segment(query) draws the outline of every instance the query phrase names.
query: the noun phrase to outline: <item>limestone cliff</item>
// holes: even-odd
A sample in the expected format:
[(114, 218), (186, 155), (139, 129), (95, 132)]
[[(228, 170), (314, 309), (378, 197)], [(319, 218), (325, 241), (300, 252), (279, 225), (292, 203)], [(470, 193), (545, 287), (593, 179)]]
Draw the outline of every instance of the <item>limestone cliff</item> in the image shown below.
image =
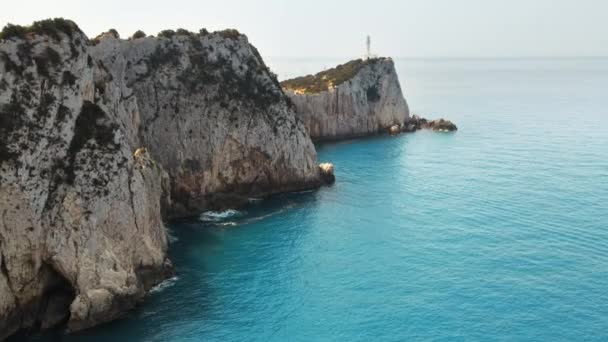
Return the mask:
[(296, 116), (278, 82), (246, 37), (233, 30), (211, 33), (203, 30), (199, 33), (165, 31), (157, 37), (122, 40), (113, 31), (90, 41), (73, 22), (57, 19), (38, 22), (30, 27), (7, 26), (0, 35), (0, 339), (22, 328), (48, 328), (67, 322), (69, 329), (78, 330), (113, 319), (137, 303), (151, 286), (165, 277), (172, 269), (166, 255), (167, 237), (161, 218), (161, 207), (171, 216), (191, 215), (206, 208), (235, 203), (249, 197), (320, 186), (322, 181), (314, 147), (306, 130)]
[(404, 98), (393, 61), (389, 58), (376, 58), (365, 60), (355, 60), (320, 73), (285, 81), (280, 83), (295, 106), (297, 114), (303, 122), (313, 140), (330, 140), (375, 134), (385, 130), (394, 125), (400, 125), (409, 118), (409, 111), (407, 103)]
[(98, 65), (88, 52), (87, 38), (73, 22), (60, 20), (48, 20), (27, 28), (14, 27), (4, 31), (0, 45), (0, 339), (21, 328), (32, 327), (49, 328), (67, 321), (70, 329), (77, 330), (115, 318), (142, 298), (148, 288), (165, 277), (170, 268), (166, 255), (167, 238), (160, 214), (161, 197), (163, 190), (163, 170), (143, 151), (135, 156), (129, 143), (128, 130), (116, 119), (114, 106), (100, 95), (101, 90), (95, 83)]
[(233, 30), (211, 33), (204, 31), (196, 33), (165, 31), (158, 37), (121, 40), (110, 34), (99, 37), (99, 44), (92, 49), (95, 58), (101, 62), (108, 72), (106, 92), (113, 91), (115, 96), (132, 102), (132, 108), (138, 108), (140, 117), (133, 119), (140, 122), (139, 136), (143, 145), (148, 147), (152, 155), (171, 175), (173, 204), (170, 215), (177, 216), (195, 214), (204, 208), (222, 206), (245, 200), (250, 197), (320, 186), (320, 175), (316, 160), (316, 151), (304, 127), (297, 118), (274, 75), (269, 71), (255, 47), (248, 43), (247, 37)]

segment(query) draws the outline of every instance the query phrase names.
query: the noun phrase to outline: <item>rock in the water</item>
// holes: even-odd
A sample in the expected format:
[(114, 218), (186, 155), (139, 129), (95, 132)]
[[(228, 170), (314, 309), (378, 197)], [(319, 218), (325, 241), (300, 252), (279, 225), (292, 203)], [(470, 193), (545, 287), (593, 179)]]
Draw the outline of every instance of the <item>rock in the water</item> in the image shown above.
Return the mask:
[(435, 131), (455, 131), (457, 130), (457, 126), (455, 124), (448, 120), (442, 119), (437, 119), (439, 120), (434, 120), (427, 123), (424, 127)]
[(457, 126), (449, 120), (441, 119), (434, 120), (430, 121), (417, 115), (413, 115), (412, 117), (405, 121), (402, 127), (404, 132), (413, 132), (417, 130), (424, 129), (429, 129), (435, 131), (457, 131)]
[(401, 127), (398, 125), (394, 125), (389, 128), (389, 134), (394, 135), (396, 135), (400, 133), (401, 131)]
[(326, 184), (331, 184), (335, 182), (334, 165), (330, 163), (321, 163), (319, 166), (320, 173), (323, 180)]
[(393, 61), (389, 58), (375, 58), (366, 60), (355, 60), (320, 73), (285, 81), (280, 83), (293, 103), (298, 114), (313, 140), (332, 140), (369, 135), (385, 132), (392, 126), (402, 124), (409, 116), (409, 111), (407, 103), (404, 98)]
[(417, 115), (413, 115), (413, 116), (405, 120), (404, 125), (406, 133), (407, 132), (414, 132), (414, 131), (422, 129), (427, 123), (427, 119), (421, 117)]
[(402, 131), (405, 132), (415, 132), (417, 129), (417, 125), (414, 123), (409, 122), (405, 122), (402, 127)]

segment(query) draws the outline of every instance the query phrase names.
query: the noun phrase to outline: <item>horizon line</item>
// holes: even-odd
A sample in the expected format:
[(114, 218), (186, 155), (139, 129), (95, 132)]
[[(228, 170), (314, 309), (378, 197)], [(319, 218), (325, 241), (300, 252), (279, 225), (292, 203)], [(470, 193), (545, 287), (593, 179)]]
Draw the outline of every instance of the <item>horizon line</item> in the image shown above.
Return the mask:
[[(489, 59), (509, 59), (513, 60), (520, 59), (608, 59), (608, 55), (602, 55), (558, 56), (533, 56), (535, 55), (527, 56), (398, 56), (378, 55), (378, 57), (386, 57), (394, 59), (425, 59), (429, 60), (462, 59)], [(354, 57), (356, 56), (265, 56), (265, 58), (272, 59), (291, 59), (296, 60), (313, 59), (324, 60), (333, 59), (331, 60), (346, 59), (350, 60), (357, 58), (363, 58), (363, 56)]]

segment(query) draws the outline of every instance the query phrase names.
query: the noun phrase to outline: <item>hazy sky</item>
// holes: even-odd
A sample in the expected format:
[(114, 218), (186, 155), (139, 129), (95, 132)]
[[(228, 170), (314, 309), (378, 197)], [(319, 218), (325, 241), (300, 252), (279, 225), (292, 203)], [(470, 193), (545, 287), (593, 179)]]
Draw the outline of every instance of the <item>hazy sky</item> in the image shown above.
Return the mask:
[(155, 34), (162, 29), (182, 27), (194, 31), (204, 27), (211, 29), (236, 28), (247, 35), (266, 57), (348, 57), (363, 55), (365, 36), (369, 33), (372, 37), (372, 48), (376, 54), (397, 57), (512, 57), (535, 56), (608, 56), (608, 0), (348, 0), (296, 0), (220, 0), (206, 1), (184, 0), (157, 0), (139, 1), (117, 0), (86, 1), (66, 0), (15, 0), (1, 6), (0, 25), (4, 26), (8, 22), (25, 25), (42, 18), (62, 16), (74, 20), (90, 37), (113, 27), (125, 38), (140, 28), (149, 34)]

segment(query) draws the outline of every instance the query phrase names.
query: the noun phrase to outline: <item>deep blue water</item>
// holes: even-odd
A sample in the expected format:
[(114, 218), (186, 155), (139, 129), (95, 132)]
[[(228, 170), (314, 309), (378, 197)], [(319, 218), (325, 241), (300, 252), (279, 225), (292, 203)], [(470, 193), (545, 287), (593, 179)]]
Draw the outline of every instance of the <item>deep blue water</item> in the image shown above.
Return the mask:
[[(319, 146), (319, 159), (336, 164), (336, 185), (313, 192), (287, 195), (252, 204), (237, 214), (223, 218), (205, 216), (203, 221), (171, 225), (176, 239), (170, 253), (180, 275), (149, 296), (147, 303), (124, 319), (65, 339), (69, 341), (279, 341), (536, 340), (608, 340), (608, 59), (504, 60), (397, 60), (397, 67), (412, 111), (428, 117), (446, 117), (456, 122), (460, 130), (455, 133), (420, 132), (396, 137), (377, 137)], [(270, 61), (281, 77), (311, 72), (338, 61)]]

